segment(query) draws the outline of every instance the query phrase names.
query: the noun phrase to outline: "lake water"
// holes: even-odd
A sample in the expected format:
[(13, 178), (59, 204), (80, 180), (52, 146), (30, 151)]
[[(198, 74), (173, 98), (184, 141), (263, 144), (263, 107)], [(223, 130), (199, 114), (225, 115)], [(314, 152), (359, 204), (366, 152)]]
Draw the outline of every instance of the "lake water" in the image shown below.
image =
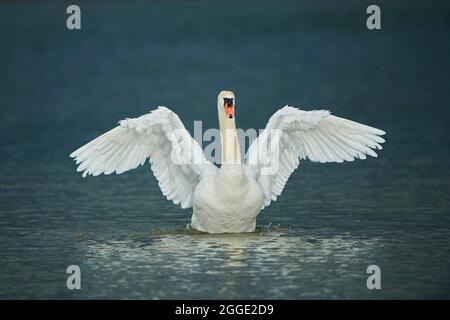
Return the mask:
[[(377, 1), (382, 9), (382, 30), (370, 31), (366, 28), (365, 2), (349, 1), (338, 5), (330, 1), (299, 3), (251, 2), (246, 4), (210, 2), (139, 3), (81, 2), (82, 30), (69, 32), (65, 27), (66, 3), (0, 3), (0, 165), (0, 298), (140, 298), (157, 299), (176, 298), (347, 299), (450, 298), (450, 149), (450, 91), (450, 8), (448, 2)], [(143, 114), (160, 104), (172, 108), (192, 132), (194, 120), (202, 120), (204, 129), (217, 127), (216, 96), (221, 89), (232, 89), (237, 97), (237, 125), (242, 128), (263, 128), (271, 114), (286, 103), (306, 109), (327, 108), (337, 115), (386, 130), (386, 143), (378, 158), (342, 164), (316, 164), (304, 161), (290, 178), (280, 199), (260, 213), (257, 232), (251, 234), (203, 235), (189, 233), (184, 227), (190, 222), (191, 210), (182, 210), (163, 197), (148, 165), (121, 175), (81, 178), (68, 153), (115, 125), (118, 120)], [(66, 289), (66, 267), (80, 265), (82, 290)], [(381, 268), (381, 290), (366, 289), (367, 267), (374, 264)]]

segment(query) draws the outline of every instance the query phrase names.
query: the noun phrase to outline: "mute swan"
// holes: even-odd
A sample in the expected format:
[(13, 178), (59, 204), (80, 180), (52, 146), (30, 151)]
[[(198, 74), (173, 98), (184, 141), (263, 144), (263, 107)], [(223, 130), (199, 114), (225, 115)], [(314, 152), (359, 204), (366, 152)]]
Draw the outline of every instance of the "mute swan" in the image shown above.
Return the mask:
[(177, 115), (167, 107), (161, 107), (141, 117), (120, 121), (118, 126), (79, 148), (70, 155), (79, 164), (77, 171), (83, 171), (83, 176), (115, 173), (120, 174), (144, 164), (150, 158), (151, 167), (163, 194), (170, 200), (184, 208), (194, 207), (190, 226), (200, 231), (210, 233), (225, 233), (254, 232), (257, 215), (281, 194), (288, 178), (298, 166), (301, 159), (308, 159), (315, 162), (335, 162), (352, 161), (356, 158), (365, 159), (367, 155), (378, 157), (373, 149), (382, 149), (381, 145), (385, 140), (379, 136), (386, 134), (381, 130), (331, 115), (327, 110), (303, 111), (293, 107), (286, 106), (275, 112), (269, 120), (265, 129), (251, 145), (246, 155), (246, 163), (241, 163), (240, 152), (235, 123), (235, 95), (230, 91), (221, 91), (218, 96), (217, 104), (222, 148), (222, 164), (220, 168), (207, 161), (200, 146), (190, 135)]

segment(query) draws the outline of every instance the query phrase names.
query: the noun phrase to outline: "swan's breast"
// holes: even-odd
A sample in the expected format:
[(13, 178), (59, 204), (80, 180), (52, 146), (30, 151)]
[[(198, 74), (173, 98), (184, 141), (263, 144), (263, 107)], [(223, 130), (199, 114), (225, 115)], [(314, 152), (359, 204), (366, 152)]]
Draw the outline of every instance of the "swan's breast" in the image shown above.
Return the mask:
[(194, 194), (194, 204), (192, 222), (192, 226), (199, 230), (212, 233), (229, 232), (249, 232), (254, 231), (256, 223), (256, 217), (261, 210), (264, 199), (263, 191), (257, 182), (253, 179), (245, 175), (231, 176), (225, 177), (219, 174), (217, 175), (205, 177), (198, 185)]
[(244, 173), (241, 175), (220, 175), (222, 174), (208, 176), (201, 180), (194, 193), (194, 206), (198, 208), (209, 207), (209, 208), (221, 211), (233, 211), (247, 209), (250, 207), (262, 207), (263, 199), (263, 192), (259, 184)]

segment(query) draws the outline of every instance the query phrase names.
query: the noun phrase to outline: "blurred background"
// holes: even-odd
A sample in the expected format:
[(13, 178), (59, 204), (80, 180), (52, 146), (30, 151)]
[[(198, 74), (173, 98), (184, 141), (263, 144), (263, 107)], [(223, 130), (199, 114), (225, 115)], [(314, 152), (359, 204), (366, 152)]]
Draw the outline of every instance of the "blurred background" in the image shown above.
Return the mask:
[[(70, 31), (66, 27), (68, 2), (0, 2), (0, 273), (0, 298), (109, 298), (184, 299), (191, 298), (330, 299), (383, 299), (450, 298), (450, 177), (449, 154), (450, 6), (448, 1), (375, 1), (381, 8), (381, 30), (366, 29), (366, 9), (373, 1), (313, 1), (130, 1), (126, 5), (118, 1), (76, 1), (81, 9), (81, 30)], [(191, 210), (182, 210), (164, 198), (147, 164), (123, 175), (82, 178), (68, 153), (115, 126), (122, 118), (139, 116), (162, 104), (176, 112), (192, 134), (194, 120), (203, 120), (203, 129), (217, 128), (216, 96), (222, 88), (235, 91), (237, 103), (237, 125), (241, 128), (263, 128), (272, 113), (287, 103), (308, 110), (326, 107), (336, 115), (386, 130), (386, 143), (378, 158), (336, 165), (302, 162), (288, 182), (281, 197), (259, 214), (258, 232), (248, 235), (192, 235), (183, 229), (190, 222)], [(373, 263), (381, 267), (381, 290), (366, 289), (366, 268)], [(66, 268), (73, 264), (81, 266), (81, 290), (66, 289)]]

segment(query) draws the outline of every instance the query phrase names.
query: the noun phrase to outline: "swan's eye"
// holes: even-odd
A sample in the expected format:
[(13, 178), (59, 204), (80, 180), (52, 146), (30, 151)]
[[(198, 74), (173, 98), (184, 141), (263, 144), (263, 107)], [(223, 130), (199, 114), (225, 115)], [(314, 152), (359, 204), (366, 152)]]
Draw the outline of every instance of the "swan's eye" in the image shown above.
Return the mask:
[(224, 106), (229, 106), (229, 107), (233, 106), (233, 98), (223, 98), (224, 100)]

